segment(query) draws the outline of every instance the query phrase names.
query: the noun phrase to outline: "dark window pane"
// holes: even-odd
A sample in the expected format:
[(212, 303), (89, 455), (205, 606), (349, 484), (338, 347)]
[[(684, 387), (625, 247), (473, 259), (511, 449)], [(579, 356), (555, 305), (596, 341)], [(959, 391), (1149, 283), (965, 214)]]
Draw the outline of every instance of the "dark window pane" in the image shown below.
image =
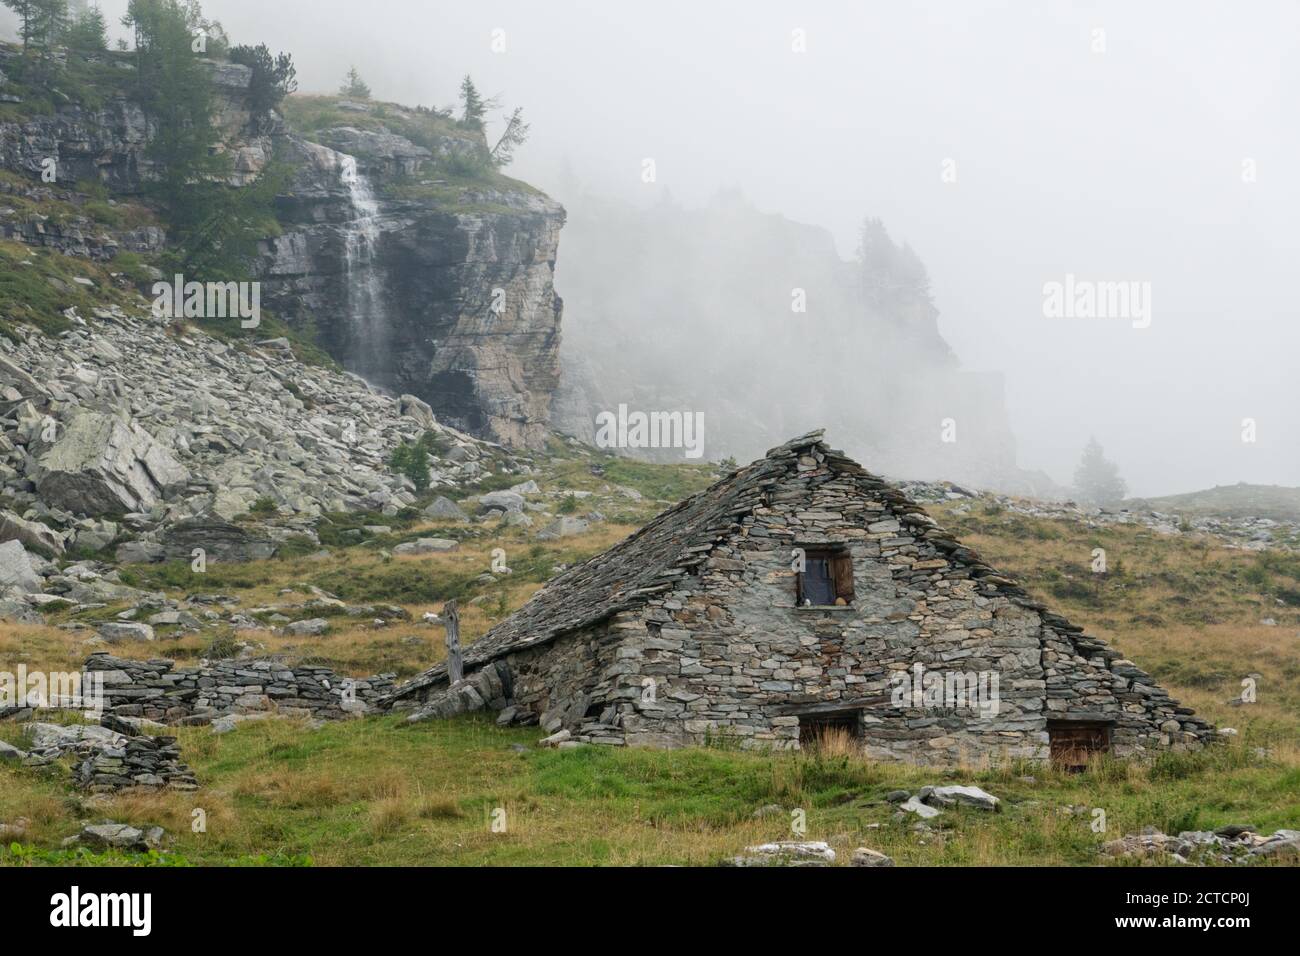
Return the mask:
[(825, 606), (834, 604), (836, 596), (829, 559), (809, 557), (806, 561), (806, 568), (803, 580), (803, 597), (813, 605)]

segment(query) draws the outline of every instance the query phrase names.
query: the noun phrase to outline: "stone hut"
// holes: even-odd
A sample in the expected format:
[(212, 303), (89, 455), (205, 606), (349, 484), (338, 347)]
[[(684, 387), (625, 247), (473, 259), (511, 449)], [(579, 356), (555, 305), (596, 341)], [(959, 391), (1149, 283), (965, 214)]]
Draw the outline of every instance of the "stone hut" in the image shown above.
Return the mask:
[(499, 710), (499, 723), (531, 724), (587, 742), (667, 747), (725, 741), (747, 748), (796, 749), (831, 731), (856, 738), (870, 757), (942, 765), (983, 757), (1053, 759), (1078, 768), (1096, 751), (1128, 757), (1169, 749), (1195, 749), (1214, 737), (1214, 729), (1161, 689), (1143, 670), (1046, 607), (953, 538), (902, 492), (823, 443), (820, 431), (790, 441), (675, 506), (611, 549), (565, 572), (464, 652), (465, 678), (449, 688), (443, 664), (395, 690), (387, 704), (416, 711), (411, 720), (486, 708)]

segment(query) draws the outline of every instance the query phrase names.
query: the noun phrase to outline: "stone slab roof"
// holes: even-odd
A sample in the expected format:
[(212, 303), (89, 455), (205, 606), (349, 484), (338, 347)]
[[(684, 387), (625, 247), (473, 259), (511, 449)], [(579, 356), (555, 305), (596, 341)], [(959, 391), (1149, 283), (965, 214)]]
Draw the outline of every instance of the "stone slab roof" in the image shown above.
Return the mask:
[[(652, 595), (669, 589), (695, 565), (705, 561), (714, 544), (731, 534), (743, 516), (761, 502), (763, 491), (775, 483), (801, 451), (821, 442), (822, 430), (798, 437), (770, 451), (768, 455), (661, 513), (639, 531), (604, 552), (563, 572), (532, 597), (523, 607), (466, 649), (464, 660), (467, 671), (500, 656), (540, 645), (641, 603)], [(446, 665), (441, 663), (396, 690), (395, 700), (446, 678)]]

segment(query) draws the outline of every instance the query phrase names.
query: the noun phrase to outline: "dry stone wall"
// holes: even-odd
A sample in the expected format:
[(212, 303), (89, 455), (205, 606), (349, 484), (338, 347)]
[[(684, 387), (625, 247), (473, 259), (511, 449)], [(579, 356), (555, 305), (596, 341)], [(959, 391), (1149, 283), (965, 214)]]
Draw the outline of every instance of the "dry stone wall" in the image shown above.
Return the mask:
[(334, 719), (373, 712), (376, 703), (393, 689), (393, 674), (361, 679), (343, 678), (326, 667), (286, 663), (276, 658), (238, 659), (212, 662), (193, 668), (176, 668), (172, 660), (132, 661), (97, 652), (84, 665), (85, 687), (92, 687), (102, 679), (106, 713), (122, 717), (139, 717), (166, 723), (199, 724), (230, 714), (277, 713), (282, 715)]

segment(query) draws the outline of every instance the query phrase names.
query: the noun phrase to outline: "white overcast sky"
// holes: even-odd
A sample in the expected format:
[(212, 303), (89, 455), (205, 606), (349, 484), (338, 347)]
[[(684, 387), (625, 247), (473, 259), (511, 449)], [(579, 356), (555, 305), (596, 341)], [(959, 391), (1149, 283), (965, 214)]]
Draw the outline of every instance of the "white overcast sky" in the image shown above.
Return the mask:
[[(720, 187), (737, 187), (760, 208), (831, 229), (844, 256), (854, 252), (856, 225), (865, 214), (881, 216), (895, 238), (910, 241), (929, 267), (943, 331), (968, 369), (1003, 371), (1021, 462), (1068, 482), (1084, 441), (1094, 432), (1138, 494), (1159, 494), (1239, 481), (1300, 485), (1300, 302), (1295, 291), (1300, 249), (1300, 5), (1296, 0), (1099, 2), (850, 2), (531, 0), (207, 0), (205, 7), (236, 39), (292, 51), (304, 91), (332, 90), (353, 62), (382, 99), (450, 105), (461, 75), (472, 72), (481, 88), (525, 109), (534, 133), (511, 172), (557, 193), (564, 163), (594, 191), (647, 203), (665, 188), (681, 203), (703, 203)], [(1147, 330), (1121, 320), (1044, 319), (1041, 287), (1068, 272), (1084, 279), (1150, 281), (1154, 314)], [(656, 159), (658, 184), (640, 182), (642, 158)], [(1257, 443), (1239, 440), (1243, 418), (1257, 419)], [(795, 28), (806, 30), (807, 53), (790, 50)], [(942, 163), (956, 160), (957, 183), (941, 181)], [(491, 51), (493, 29), (505, 30), (506, 52)], [(1241, 181), (1246, 158), (1257, 165), (1257, 182)], [(115, 19), (126, 0), (102, 0)], [(1104, 31), (1105, 53), (1094, 52), (1095, 30)]]

